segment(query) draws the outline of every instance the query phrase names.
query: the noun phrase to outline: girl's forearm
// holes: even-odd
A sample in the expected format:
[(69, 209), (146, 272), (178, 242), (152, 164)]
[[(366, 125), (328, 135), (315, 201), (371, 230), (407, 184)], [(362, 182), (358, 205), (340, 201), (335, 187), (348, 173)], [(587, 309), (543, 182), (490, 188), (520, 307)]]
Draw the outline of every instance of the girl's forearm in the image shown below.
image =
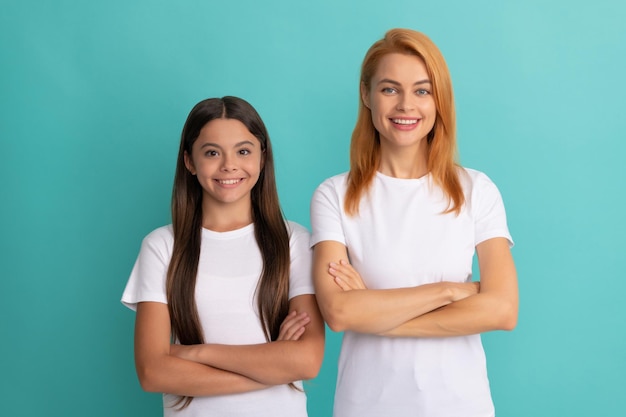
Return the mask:
[(269, 387), (268, 386), (245, 376), (232, 372), (197, 363), (169, 355), (165, 355), (152, 363), (137, 364), (137, 372), (141, 386), (145, 391), (152, 392), (168, 393), (183, 396), (212, 396), (233, 394), (254, 391)]
[(245, 376), (260, 383), (271, 385), (285, 384), (300, 380), (313, 379), (317, 374), (323, 353), (310, 344), (303, 341), (275, 341), (277, 342), (249, 345), (233, 345), (213, 344), (195, 345), (183, 347), (184, 353), (180, 353), (182, 357), (201, 364), (207, 365)]

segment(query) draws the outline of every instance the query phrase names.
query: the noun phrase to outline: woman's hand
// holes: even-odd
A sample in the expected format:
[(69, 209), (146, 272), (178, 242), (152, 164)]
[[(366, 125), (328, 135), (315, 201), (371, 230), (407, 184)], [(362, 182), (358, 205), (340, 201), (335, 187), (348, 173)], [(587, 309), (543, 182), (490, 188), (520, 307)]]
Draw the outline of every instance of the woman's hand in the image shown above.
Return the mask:
[(339, 263), (331, 262), (328, 270), (329, 274), (334, 277), (335, 282), (343, 291), (347, 291), (361, 289), (367, 289), (360, 275), (347, 261), (342, 259)]
[(281, 324), (277, 341), (297, 341), (304, 333), (307, 325), (310, 321), (310, 317), (306, 312), (298, 313), (294, 310), (289, 313)]

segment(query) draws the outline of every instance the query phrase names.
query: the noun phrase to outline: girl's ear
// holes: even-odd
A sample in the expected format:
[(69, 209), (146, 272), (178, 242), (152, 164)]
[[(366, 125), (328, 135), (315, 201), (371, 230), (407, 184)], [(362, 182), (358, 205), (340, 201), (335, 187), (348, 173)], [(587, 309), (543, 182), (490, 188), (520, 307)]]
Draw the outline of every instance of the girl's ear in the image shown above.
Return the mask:
[(192, 160), (187, 151), (184, 151), (184, 162), (187, 169), (192, 175), (196, 175), (196, 171)]
[(369, 109), (370, 109), (369, 96), (369, 92), (367, 88), (363, 82), (361, 82), (360, 87), (361, 98), (364, 105)]

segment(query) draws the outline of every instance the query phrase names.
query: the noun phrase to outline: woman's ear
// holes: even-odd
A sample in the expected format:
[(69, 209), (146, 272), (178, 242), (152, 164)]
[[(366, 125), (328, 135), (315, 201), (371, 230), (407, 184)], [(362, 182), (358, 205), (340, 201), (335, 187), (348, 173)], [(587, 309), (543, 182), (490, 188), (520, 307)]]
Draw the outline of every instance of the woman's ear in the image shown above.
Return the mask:
[(196, 171), (192, 160), (187, 151), (184, 151), (184, 162), (187, 169), (192, 175), (196, 175)]
[(361, 82), (360, 87), (360, 92), (362, 101), (365, 107), (366, 107), (370, 110), (369, 95), (369, 91), (368, 89), (363, 82)]

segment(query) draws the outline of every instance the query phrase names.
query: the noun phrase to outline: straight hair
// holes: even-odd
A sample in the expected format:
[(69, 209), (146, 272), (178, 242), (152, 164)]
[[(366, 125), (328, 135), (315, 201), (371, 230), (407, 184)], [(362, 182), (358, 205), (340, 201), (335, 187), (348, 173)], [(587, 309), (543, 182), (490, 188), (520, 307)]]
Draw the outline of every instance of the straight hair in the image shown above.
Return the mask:
[[(448, 201), (448, 207), (444, 213), (454, 212), (458, 215), (465, 200), (458, 173), (455, 114), (452, 83), (448, 68), (442, 54), (436, 46), (425, 34), (409, 29), (391, 29), (385, 34), (384, 38), (374, 43), (367, 52), (361, 67), (360, 88), (370, 89), (372, 80), (383, 57), (392, 53), (398, 53), (416, 56), (424, 62), (433, 88), (433, 95), (437, 112), (434, 126), (427, 136), (427, 169), (435, 184), (441, 187)], [(344, 209), (348, 215), (354, 216), (358, 214), (361, 198), (369, 190), (380, 162), (380, 139), (372, 121), (371, 111), (360, 98), (357, 120), (351, 139), (350, 152), (350, 167)]]
[[(256, 240), (262, 256), (263, 266), (256, 292), (260, 320), (267, 342), (277, 340), (281, 324), (288, 312), (289, 271), (290, 265), (289, 234), (279, 202), (275, 178), (273, 154), (267, 129), (256, 110), (247, 101), (236, 97), (227, 97), (206, 99), (196, 104), (187, 117), (181, 136), (173, 189), (171, 206), (174, 241), (172, 256), (167, 272), (166, 289), (173, 339), (184, 345), (206, 343), (199, 319), (195, 296), (195, 290), (201, 246), (203, 212), (202, 207), (203, 190), (197, 179), (185, 166), (184, 154), (191, 155), (193, 146), (204, 126), (215, 119), (234, 119), (240, 121), (259, 140), (264, 157), (259, 178), (251, 191), (252, 215)], [(188, 406), (193, 397), (182, 397), (175, 405)]]

